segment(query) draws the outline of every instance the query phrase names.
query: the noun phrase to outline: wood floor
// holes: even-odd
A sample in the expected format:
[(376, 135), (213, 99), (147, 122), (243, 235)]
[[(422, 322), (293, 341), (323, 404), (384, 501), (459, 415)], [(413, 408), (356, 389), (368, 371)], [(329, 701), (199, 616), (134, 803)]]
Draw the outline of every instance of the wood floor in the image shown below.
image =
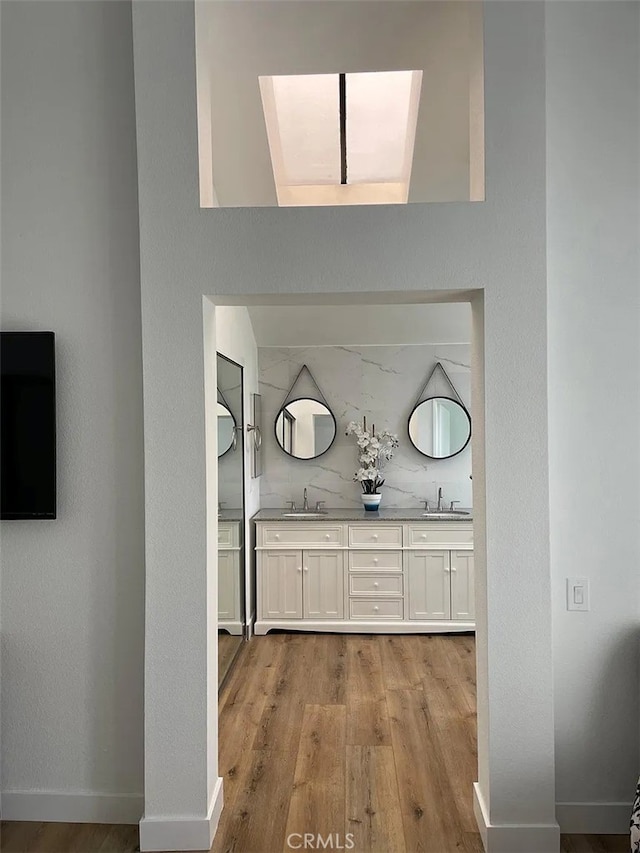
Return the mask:
[(220, 697), (220, 773), (225, 779), (225, 807), (213, 849), (214, 853), (260, 853), (291, 850), (286, 839), (295, 834), (331, 835), (345, 845), (350, 833), (354, 850), (363, 853), (399, 853), (403, 851), (479, 853), (482, 849), (471, 807), (470, 789), (476, 776), (475, 741), (475, 651), (472, 637), (271, 634), (252, 640)]
[(243, 642), (243, 637), (229, 634), (225, 631), (220, 631), (218, 635), (218, 686), (220, 686), (226, 677)]
[[(474, 640), (469, 636), (384, 636), (271, 634), (247, 643), (220, 696), (220, 775), (224, 776), (225, 806), (213, 849), (214, 853), (280, 853), (303, 841), (295, 834), (322, 834), (327, 849), (353, 849), (355, 853), (482, 853), (471, 805), (471, 783), (476, 777)], [(137, 849), (137, 828), (87, 825), (4, 823), (0, 848), (5, 853), (127, 853)], [(563, 853), (620, 853), (628, 851), (628, 836), (562, 836)]]

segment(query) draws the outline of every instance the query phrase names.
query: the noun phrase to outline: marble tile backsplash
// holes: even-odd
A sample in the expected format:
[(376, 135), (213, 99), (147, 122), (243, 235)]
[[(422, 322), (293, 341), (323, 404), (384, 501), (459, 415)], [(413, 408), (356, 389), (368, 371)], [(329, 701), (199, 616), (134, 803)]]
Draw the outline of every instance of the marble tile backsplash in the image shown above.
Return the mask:
[[(352, 479), (358, 464), (354, 437), (345, 435), (346, 425), (352, 420), (362, 420), (363, 416), (378, 429), (388, 429), (398, 434), (400, 445), (384, 470), (383, 503), (389, 507), (418, 507), (423, 499), (435, 500), (438, 488), (442, 487), (445, 501), (459, 500), (462, 506), (472, 506), (471, 445), (451, 460), (431, 460), (420, 454), (408, 440), (407, 421), (426, 379), (437, 360), (443, 364), (462, 400), (470, 409), (470, 344), (363, 347), (258, 348), (259, 382), (263, 413), (263, 475), (261, 479), (261, 506), (265, 508), (285, 507), (287, 501), (294, 500), (301, 506), (303, 490), (307, 487), (311, 504), (323, 499), (329, 507), (346, 508), (361, 505), (359, 485)], [(314, 460), (296, 460), (285, 454), (277, 444), (274, 431), (275, 418), (302, 364), (307, 364), (332, 409), (338, 425), (336, 440), (325, 454)]]

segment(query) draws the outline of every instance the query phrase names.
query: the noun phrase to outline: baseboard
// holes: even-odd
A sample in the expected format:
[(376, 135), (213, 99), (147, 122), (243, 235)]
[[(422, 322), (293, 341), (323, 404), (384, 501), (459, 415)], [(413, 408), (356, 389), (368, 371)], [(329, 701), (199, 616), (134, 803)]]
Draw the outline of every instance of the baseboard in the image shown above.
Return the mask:
[(477, 782), (473, 785), (473, 800), (474, 812), (486, 853), (557, 853), (560, 846), (560, 830), (557, 824), (535, 824), (531, 825), (519, 824), (491, 824), (483, 797)]
[(91, 792), (72, 792), (36, 791), (4, 791), (1, 796), (1, 811), (3, 820), (18, 821), (86, 823), (137, 824), (144, 809), (144, 797), (139, 794), (107, 794)]
[(153, 851), (210, 851), (223, 807), (223, 779), (218, 777), (206, 817), (158, 817), (148, 818), (144, 816), (140, 822), (140, 850), (149, 853)]
[(633, 804), (631, 802), (623, 803), (614, 802), (610, 803), (598, 802), (594, 803), (556, 803), (556, 816), (562, 833), (571, 834), (618, 834), (625, 835), (629, 834), (631, 813)]

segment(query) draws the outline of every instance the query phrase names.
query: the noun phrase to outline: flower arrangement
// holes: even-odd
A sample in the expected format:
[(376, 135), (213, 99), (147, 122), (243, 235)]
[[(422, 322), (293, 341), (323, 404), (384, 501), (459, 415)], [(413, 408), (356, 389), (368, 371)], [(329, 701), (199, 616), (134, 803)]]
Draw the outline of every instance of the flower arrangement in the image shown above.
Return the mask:
[(369, 432), (366, 426), (366, 418), (363, 418), (362, 425), (354, 421), (350, 422), (346, 429), (346, 435), (354, 434), (358, 448), (358, 459), (360, 466), (353, 479), (360, 483), (364, 494), (376, 494), (385, 481), (380, 476), (380, 472), (386, 462), (392, 458), (394, 450), (399, 444), (397, 435), (386, 430), (376, 433), (374, 424)]

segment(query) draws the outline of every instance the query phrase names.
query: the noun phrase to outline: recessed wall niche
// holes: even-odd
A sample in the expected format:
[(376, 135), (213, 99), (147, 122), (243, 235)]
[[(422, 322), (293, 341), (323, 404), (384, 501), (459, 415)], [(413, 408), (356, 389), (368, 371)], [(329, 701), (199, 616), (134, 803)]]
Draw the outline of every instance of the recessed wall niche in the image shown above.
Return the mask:
[(484, 200), (484, 123), (483, 4), (477, 0), (268, 0), (196, 0), (196, 42), (200, 199), (200, 207), (316, 206)]

